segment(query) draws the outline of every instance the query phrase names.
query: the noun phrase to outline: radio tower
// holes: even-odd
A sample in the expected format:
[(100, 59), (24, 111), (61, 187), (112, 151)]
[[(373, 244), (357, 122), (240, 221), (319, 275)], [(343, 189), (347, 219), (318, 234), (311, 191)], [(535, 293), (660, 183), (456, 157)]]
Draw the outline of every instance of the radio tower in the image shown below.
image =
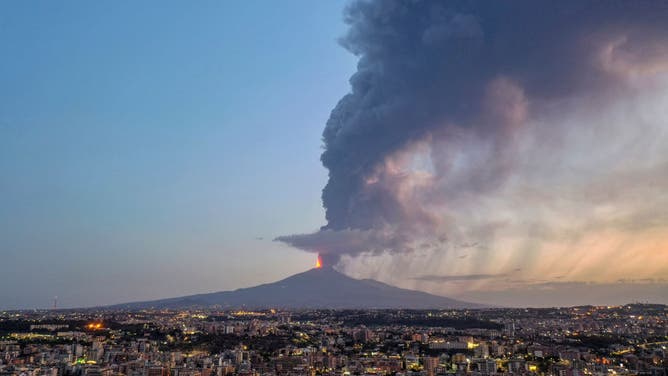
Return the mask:
[(53, 304), (53, 308), (52, 308), (54, 311), (57, 310), (57, 301), (58, 297), (56, 296), (54, 296)]

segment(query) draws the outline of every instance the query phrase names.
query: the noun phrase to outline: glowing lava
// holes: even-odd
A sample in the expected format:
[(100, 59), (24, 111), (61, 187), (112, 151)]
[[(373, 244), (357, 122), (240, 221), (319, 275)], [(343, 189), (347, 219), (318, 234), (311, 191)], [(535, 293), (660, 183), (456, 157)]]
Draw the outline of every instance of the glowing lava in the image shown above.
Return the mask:
[(317, 258), (315, 266), (315, 268), (322, 268), (322, 260), (320, 255), (318, 255)]

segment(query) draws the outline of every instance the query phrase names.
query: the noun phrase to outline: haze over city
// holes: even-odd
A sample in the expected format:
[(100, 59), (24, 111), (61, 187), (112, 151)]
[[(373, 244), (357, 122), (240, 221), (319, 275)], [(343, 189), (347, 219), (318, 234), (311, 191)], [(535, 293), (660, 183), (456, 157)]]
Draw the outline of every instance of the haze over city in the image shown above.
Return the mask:
[[(279, 3), (256, 1), (207, 1), (189, 4), (146, 2), (2, 2), (0, 11), (0, 309), (50, 308), (56, 296), (59, 308), (101, 306), (247, 288), (287, 278), (317, 266), (349, 276), (486, 306), (537, 307), (668, 302), (668, 7), (660, 2), (308, 1), (292, 0)], [(334, 273), (335, 281), (350, 281)]]

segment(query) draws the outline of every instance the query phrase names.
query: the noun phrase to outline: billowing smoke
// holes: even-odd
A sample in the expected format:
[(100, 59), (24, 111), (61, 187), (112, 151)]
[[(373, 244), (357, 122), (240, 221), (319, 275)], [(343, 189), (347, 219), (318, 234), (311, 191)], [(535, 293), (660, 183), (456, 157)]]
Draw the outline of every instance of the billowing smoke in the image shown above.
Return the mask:
[[(658, 1), (431, 1), (380, 0), (352, 2), (344, 14), (350, 30), (340, 43), (359, 58), (357, 72), (350, 78), (351, 90), (334, 108), (323, 132), (324, 150), (321, 159), (330, 176), (322, 195), (327, 224), (315, 233), (283, 236), (276, 239), (307, 251), (321, 253), (326, 264), (336, 264), (342, 256), (379, 255), (405, 257), (474, 248), (481, 254), (470, 258), (479, 262), (495, 252), (508, 254), (503, 264), (514, 270), (550, 239), (577, 241), (588, 225), (597, 226), (595, 220), (579, 222), (577, 231), (565, 225), (556, 226), (552, 216), (568, 221), (551, 205), (563, 199), (568, 202), (594, 200), (595, 189), (588, 183), (599, 184), (602, 192), (616, 185), (602, 182), (622, 176), (603, 173), (623, 164), (625, 158), (644, 162), (645, 173), (667, 175), (668, 158), (654, 158), (667, 150), (665, 113), (652, 115), (644, 124), (609, 111), (607, 117), (596, 116), (599, 110), (620, 108), (627, 98), (635, 98), (637, 102), (662, 96), (668, 65), (668, 4)], [(641, 135), (655, 140), (651, 150), (632, 145), (632, 138)], [(498, 237), (510, 234), (532, 240), (501, 245)], [(651, 212), (636, 209), (624, 219)], [(655, 205), (668, 203), (664, 196), (657, 195)], [(666, 179), (657, 178), (655, 185), (665, 189)], [(651, 220), (667, 223), (655, 212)], [(569, 205), (562, 210), (581, 213)], [(499, 271), (468, 270), (479, 274)], [(621, 170), (620, 174), (644, 172)], [(660, 110), (664, 100), (652, 108)]]

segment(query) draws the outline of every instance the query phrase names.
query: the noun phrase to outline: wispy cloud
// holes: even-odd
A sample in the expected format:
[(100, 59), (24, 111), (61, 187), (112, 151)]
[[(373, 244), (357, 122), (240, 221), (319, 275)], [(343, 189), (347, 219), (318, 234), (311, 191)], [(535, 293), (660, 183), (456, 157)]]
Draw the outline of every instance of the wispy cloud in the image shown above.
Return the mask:
[(468, 274), (464, 275), (425, 275), (412, 278), (415, 280), (433, 282), (443, 282), (462, 281), (466, 281), (483, 280), (504, 278), (508, 276), (508, 274)]

